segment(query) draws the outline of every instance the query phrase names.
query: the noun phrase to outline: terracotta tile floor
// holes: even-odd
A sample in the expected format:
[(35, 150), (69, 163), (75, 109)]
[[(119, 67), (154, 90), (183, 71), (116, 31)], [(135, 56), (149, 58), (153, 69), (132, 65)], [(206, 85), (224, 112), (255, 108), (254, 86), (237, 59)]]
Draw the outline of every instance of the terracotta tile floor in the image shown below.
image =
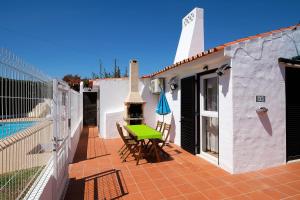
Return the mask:
[(96, 128), (92, 127), (85, 127), (81, 136), (75, 156), (74, 161), (69, 167), (69, 173), (70, 183), (66, 194), (65, 199), (133, 199), (137, 200), (142, 199), (227, 199), (300, 199), (300, 162), (274, 168), (248, 173), (236, 175), (232, 175), (198, 157), (192, 155), (173, 144), (165, 150), (171, 155), (172, 160), (165, 161), (158, 163), (148, 163), (143, 159), (138, 167), (133, 159), (121, 164), (117, 151), (123, 143), (120, 139), (115, 139), (105, 140), (98, 137)]

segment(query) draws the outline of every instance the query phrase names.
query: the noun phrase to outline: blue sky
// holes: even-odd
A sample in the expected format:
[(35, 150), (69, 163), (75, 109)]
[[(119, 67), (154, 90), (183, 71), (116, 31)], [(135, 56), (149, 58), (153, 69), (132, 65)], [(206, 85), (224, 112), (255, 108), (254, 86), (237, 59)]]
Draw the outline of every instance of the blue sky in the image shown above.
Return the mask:
[(139, 0), (133, 1), (125, 0), (94, 1), (88, 0), (74, 1), (30, 1), (0, 0), (0, 47), (8, 48), (28, 62), (34, 65), (51, 76), (60, 78), (67, 73), (78, 74), (83, 77), (90, 76), (92, 72), (99, 72), (99, 58), (109, 71), (115, 58), (123, 71), (131, 58), (137, 58), (140, 63), (140, 75), (151, 73), (173, 63), (181, 30), (181, 19), (191, 10), (195, 7), (203, 7), (205, 14), (205, 49), (237, 39), (251, 35), (293, 25), (300, 22), (300, 0), (283, 1), (267, 0), (238, 1), (228, 0), (224, 1), (202, 0), (156, 0), (146, 1)]

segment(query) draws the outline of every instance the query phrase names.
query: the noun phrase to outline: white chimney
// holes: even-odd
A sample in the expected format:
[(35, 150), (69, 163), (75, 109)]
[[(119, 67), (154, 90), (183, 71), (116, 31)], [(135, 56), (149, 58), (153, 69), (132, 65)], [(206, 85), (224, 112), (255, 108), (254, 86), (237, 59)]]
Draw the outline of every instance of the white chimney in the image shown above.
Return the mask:
[(138, 86), (139, 88), (139, 70), (138, 61), (136, 60), (132, 60), (130, 61), (129, 74), (129, 93), (125, 101), (125, 105), (127, 103), (145, 103), (140, 94), (139, 93)]
[(182, 29), (179, 42), (178, 45), (175, 58), (174, 63), (178, 62), (204, 51), (204, 10), (201, 8), (194, 8), (189, 14), (182, 19)]

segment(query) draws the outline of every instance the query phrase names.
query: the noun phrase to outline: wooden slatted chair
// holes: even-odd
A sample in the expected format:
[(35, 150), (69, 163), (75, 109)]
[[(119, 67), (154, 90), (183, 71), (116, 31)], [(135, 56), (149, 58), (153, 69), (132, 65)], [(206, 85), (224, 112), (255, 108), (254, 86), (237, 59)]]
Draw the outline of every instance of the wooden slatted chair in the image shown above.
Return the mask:
[(162, 130), (163, 122), (159, 121), (157, 121), (156, 128), (155, 129), (160, 132)]
[(137, 150), (138, 144), (135, 140), (128, 138), (125, 137), (123, 133), (123, 131), (119, 123), (117, 121), (116, 126), (120, 136), (124, 143), (125, 147), (123, 151), (122, 152), (121, 156), (122, 162), (126, 162), (127, 157), (131, 154), (135, 157), (136, 157)]
[[(166, 155), (169, 156), (163, 149), (163, 147), (168, 143), (169, 135), (170, 137), (171, 124), (164, 123), (164, 124), (163, 128), (161, 132), (162, 132), (162, 139), (155, 139), (151, 141), (154, 142), (159, 145), (158, 146), (158, 147), (161, 151), (162, 152)], [(152, 149), (154, 148), (150, 149), (150, 153), (152, 153), (154, 149)]]
[[(156, 125), (155, 130), (161, 132), (162, 130), (163, 124), (164, 123), (158, 120)], [(147, 148), (150, 142), (149, 139), (146, 143), (146, 148)]]
[(162, 140), (160, 141), (161, 147), (161, 148), (167, 144), (168, 143), (169, 135), (170, 137), (171, 124), (164, 123), (163, 129), (162, 132)]
[[(119, 155), (122, 155), (126, 149), (126, 144), (124, 143), (122, 147), (118, 150)], [(133, 140), (133, 138), (129, 135), (127, 135), (123, 134), (125, 140)], [(122, 133), (124, 133), (122, 128), (119, 123), (120, 128), (122, 129)], [(119, 135), (120, 133), (118, 129)]]

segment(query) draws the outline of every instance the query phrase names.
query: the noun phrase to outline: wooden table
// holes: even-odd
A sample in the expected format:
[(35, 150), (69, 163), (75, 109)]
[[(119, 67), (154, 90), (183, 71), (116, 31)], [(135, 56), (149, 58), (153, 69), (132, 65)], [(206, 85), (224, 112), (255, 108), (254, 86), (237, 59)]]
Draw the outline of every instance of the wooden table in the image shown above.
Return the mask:
[(155, 154), (156, 157), (158, 162), (160, 162), (159, 150), (157, 140), (155, 139), (162, 139), (162, 133), (144, 124), (140, 125), (128, 125), (124, 126), (124, 127), (130, 135), (131, 135), (140, 143), (137, 161), (137, 166), (140, 158), (142, 154), (142, 149), (144, 146), (144, 141), (145, 139), (149, 139), (152, 142)]

